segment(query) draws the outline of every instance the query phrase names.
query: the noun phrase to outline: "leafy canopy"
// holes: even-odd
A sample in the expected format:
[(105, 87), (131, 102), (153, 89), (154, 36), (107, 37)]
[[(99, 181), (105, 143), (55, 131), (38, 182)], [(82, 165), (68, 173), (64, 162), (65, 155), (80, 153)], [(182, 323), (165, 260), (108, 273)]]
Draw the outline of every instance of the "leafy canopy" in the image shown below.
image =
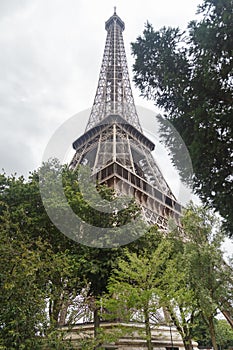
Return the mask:
[[(134, 71), (134, 81), (144, 97), (154, 100), (156, 104), (164, 110), (164, 117), (169, 120), (180, 134), (189, 150), (193, 165), (194, 173), (194, 188), (203, 201), (206, 202), (218, 211), (224, 219), (226, 231), (231, 237), (233, 233), (232, 158), (232, 107), (233, 49), (233, 0), (205, 0), (202, 5), (198, 7), (198, 13), (203, 16), (197, 21), (190, 22), (186, 31), (182, 33), (179, 28), (163, 28), (158, 31), (154, 30), (152, 25), (147, 23), (143, 35), (139, 36), (132, 45), (132, 51), (135, 58)], [(181, 166), (178, 154), (179, 148), (176, 143), (174, 132), (168, 128), (167, 123), (161, 123), (161, 133), (170, 151), (174, 162), (184, 180), (188, 181), (185, 170)]]

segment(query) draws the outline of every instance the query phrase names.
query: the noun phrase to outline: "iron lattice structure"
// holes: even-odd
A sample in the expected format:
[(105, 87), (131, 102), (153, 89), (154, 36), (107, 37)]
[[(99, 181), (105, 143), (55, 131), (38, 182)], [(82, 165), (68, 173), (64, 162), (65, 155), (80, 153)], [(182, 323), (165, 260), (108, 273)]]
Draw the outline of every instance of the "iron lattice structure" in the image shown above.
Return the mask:
[(89, 166), (93, 177), (101, 184), (106, 184), (115, 189), (118, 194), (133, 196), (141, 206), (144, 219), (150, 224), (156, 224), (162, 229), (166, 229), (169, 216), (174, 218), (178, 226), (181, 212), (181, 206), (177, 201), (171, 191), (151, 153), (155, 146), (143, 133), (136, 110), (130, 84), (122, 33), (124, 29), (124, 23), (115, 12), (106, 23), (107, 36), (103, 59), (98, 86), (94, 102), (85, 133), (74, 142), (73, 146), (76, 151), (70, 166), (73, 170), (80, 164)]
[(100, 73), (98, 85), (92, 109), (86, 129), (87, 131), (103, 120), (108, 114), (118, 114), (139, 130), (142, 131), (135, 106), (129, 78), (127, 63), (122, 33), (125, 27), (124, 23), (114, 11), (114, 15), (105, 23), (105, 28), (107, 31), (107, 35), (103, 58)]

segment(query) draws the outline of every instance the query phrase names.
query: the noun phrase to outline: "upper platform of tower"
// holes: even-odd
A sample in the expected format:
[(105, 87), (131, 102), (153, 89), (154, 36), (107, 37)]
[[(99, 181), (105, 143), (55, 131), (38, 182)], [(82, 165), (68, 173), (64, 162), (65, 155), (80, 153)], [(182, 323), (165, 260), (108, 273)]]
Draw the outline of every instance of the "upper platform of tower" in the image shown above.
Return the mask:
[(121, 19), (116, 13), (116, 8), (114, 8), (114, 12), (113, 16), (110, 17), (105, 23), (105, 28), (108, 32), (110, 28), (110, 27), (114, 25), (115, 23), (120, 26), (121, 30), (123, 31), (125, 28), (125, 24)]
[(116, 9), (114, 9), (114, 13), (105, 23), (105, 28), (107, 32), (107, 35), (103, 57), (100, 71), (97, 89), (89, 119), (87, 124), (86, 131), (87, 131), (104, 121), (104, 119), (110, 115), (119, 115), (128, 123), (135, 127), (138, 131), (142, 132), (142, 130), (137, 113), (133, 97), (129, 76), (123, 38), (122, 32), (125, 28), (125, 24), (116, 13)]

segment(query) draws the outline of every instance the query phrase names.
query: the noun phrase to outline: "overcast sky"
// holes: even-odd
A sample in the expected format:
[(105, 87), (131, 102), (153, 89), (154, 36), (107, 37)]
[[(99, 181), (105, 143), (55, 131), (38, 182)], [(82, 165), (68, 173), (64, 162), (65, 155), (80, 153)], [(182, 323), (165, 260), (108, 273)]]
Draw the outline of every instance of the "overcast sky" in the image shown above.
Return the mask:
[[(189, 20), (195, 17), (198, 0), (146, 0), (142, 2), (115, 0), (94, 1), (74, 0), (0, 0), (0, 112), (1, 122), (0, 155), (0, 166), (8, 173), (26, 174), (40, 165), (42, 154), (45, 147), (52, 134), (60, 124), (76, 113), (91, 107), (95, 95), (106, 36), (106, 32), (104, 28), (105, 22), (113, 13), (113, 7), (117, 6), (117, 13), (125, 23), (124, 39), (127, 55), (130, 75), (132, 79), (131, 70), (133, 59), (130, 55), (130, 44), (143, 31), (144, 25), (147, 20), (152, 23), (156, 30), (164, 26), (178, 26), (185, 28)], [(156, 110), (153, 105), (139, 97), (139, 92), (133, 88), (136, 104), (145, 107)], [(80, 121), (80, 130), (76, 130), (78, 137), (83, 130), (85, 121)]]

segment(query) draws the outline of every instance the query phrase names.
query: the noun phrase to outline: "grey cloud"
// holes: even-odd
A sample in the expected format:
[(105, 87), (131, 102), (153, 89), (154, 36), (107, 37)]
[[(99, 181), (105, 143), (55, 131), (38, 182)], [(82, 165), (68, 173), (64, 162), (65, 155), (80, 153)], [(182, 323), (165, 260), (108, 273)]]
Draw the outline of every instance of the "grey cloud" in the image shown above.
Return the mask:
[(22, 9), (30, 3), (30, 0), (1, 0), (0, 3), (0, 18), (4, 18), (5, 17), (10, 16), (15, 13), (22, 11)]
[(21, 137), (17, 138), (15, 134), (9, 134), (1, 135), (0, 144), (0, 170), (2, 173), (3, 169), (6, 173), (11, 174), (17, 173), (17, 175), (27, 174), (34, 169), (35, 162), (32, 151), (29, 145), (25, 144), (25, 142), (22, 142)]

